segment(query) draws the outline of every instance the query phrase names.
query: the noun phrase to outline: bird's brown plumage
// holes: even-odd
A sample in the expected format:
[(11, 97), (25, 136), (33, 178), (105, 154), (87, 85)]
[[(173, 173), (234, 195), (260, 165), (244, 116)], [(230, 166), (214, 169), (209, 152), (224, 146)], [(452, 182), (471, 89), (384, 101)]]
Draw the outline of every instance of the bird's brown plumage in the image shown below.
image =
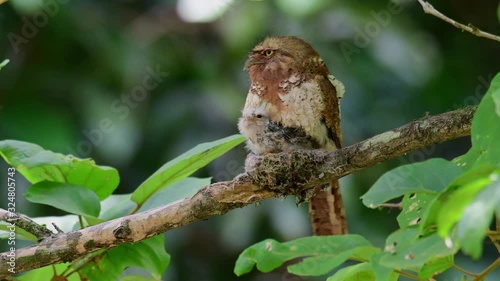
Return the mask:
[[(337, 150), (341, 145), (339, 98), (344, 93), (343, 85), (330, 74), (324, 62), (310, 44), (301, 39), (291, 36), (267, 38), (250, 52), (245, 68), (249, 73), (251, 83), (242, 117), (239, 123), (240, 132), (249, 138), (248, 147), (256, 154), (272, 153), (297, 148), (320, 148), (328, 150)], [(310, 206), (314, 233), (318, 235), (341, 234), (346, 232), (345, 218), (337, 182), (333, 182), (331, 189), (320, 191), (317, 196), (311, 199)], [(280, 125), (284, 129), (274, 131), (261, 127), (271, 123)], [(279, 136), (278, 132), (287, 132), (289, 137)], [(298, 137), (290, 137), (290, 134), (297, 134)]]

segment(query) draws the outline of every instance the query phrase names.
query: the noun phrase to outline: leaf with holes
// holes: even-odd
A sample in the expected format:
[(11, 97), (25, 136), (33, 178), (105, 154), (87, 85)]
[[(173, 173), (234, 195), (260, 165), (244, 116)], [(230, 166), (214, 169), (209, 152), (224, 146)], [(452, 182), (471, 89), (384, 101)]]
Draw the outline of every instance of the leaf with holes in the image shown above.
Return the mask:
[(381, 177), (377, 181), (362, 197), (364, 205), (371, 208), (375, 208), (381, 204), (390, 200), (409, 193), (418, 193), (437, 194), (443, 190), (457, 177), (462, 173), (461, 169), (455, 164), (449, 161), (442, 159), (437, 158), (427, 160), (423, 162), (400, 166), (386, 173)]
[(279, 267), (287, 261), (300, 257), (305, 257), (303, 261), (288, 267), (297, 274), (308, 276), (320, 275), (329, 272), (353, 255), (359, 247), (371, 247), (371, 245), (364, 237), (357, 235), (344, 235), (342, 236), (318, 236), (306, 237), (283, 243), (270, 239), (265, 240), (250, 247), (241, 253), (236, 263), (234, 270), (235, 274), (239, 276), (252, 270), (255, 265), (257, 265), (257, 269), (263, 272), (269, 272)]
[(456, 247), (451, 249), (446, 246), (444, 239), (440, 237), (437, 233), (434, 233), (420, 238), (418, 226), (412, 228), (400, 229), (392, 234), (387, 238), (384, 255), (380, 258), (380, 263), (385, 266), (391, 268), (411, 269), (412, 270), (418, 269), (422, 267), (428, 262), (435, 259), (448, 256), (453, 254), (457, 251)]
[(425, 212), (429, 205), (432, 201), (437, 195), (436, 194), (422, 193), (416, 193), (412, 194), (408, 194), (404, 195), (402, 202), (402, 212), (398, 215), (397, 220), (401, 229), (410, 226), (418, 224), (421, 220)]

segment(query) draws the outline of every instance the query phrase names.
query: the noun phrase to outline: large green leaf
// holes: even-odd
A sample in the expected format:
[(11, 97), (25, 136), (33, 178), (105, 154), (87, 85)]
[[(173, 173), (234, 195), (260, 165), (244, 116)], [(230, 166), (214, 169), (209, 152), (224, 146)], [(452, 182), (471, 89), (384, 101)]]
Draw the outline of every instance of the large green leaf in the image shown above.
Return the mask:
[(70, 263), (61, 263), (59, 264), (55, 264), (35, 269), (28, 272), (24, 274), (19, 276), (16, 280), (22, 281), (45, 280), (58, 280), (77, 281), (81, 281), (77, 274), (73, 274), (66, 278), (68, 279), (60, 279), (54, 278), (54, 272), (59, 275), (63, 273)]
[[(16, 240), (24, 240), (31, 241), (36, 243), (38, 241), (37, 237), (23, 229), (19, 227), (15, 227), (14, 230), (16, 236), (15, 237)], [(0, 240), (4, 239), (8, 239), (10, 237), (12, 228), (11, 229), (11, 224), (7, 222), (2, 220), (1, 222), (0, 220)]]
[(259, 271), (265, 272), (269, 272), (281, 266), (285, 262), (300, 257), (306, 257), (303, 261), (289, 267), (296, 273), (303, 275), (311, 276), (329, 272), (349, 258), (355, 252), (358, 247), (368, 247), (372, 245), (364, 238), (358, 235), (346, 235), (342, 236), (316, 236), (300, 238), (289, 242), (281, 243), (271, 239), (267, 239), (244, 250), (237, 260), (234, 270), (235, 274), (239, 276), (251, 271), (256, 264)]
[(498, 117), (500, 117), (500, 87), (496, 88), (498, 89), (492, 89), (492, 97), (495, 107), (495, 111)]
[(460, 166), (467, 170), (481, 165), (488, 164), (496, 166), (500, 166), (500, 145), (498, 145), (500, 138), (500, 116), (499, 112), (500, 96), (500, 74), (497, 74), (491, 82), (489, 89), (483, 98), (475, 114), (472, 122), (471, 135), (472, 147), (470, 151), (457, 159)]
[(490, 176), (492, 183), (485, 187), (464, 210), (460, 220), (457, 225), (456, 233), (456, 237), (462, 247), (462, 250), (476, 259), (480, 258), (482, 251), (484, 239), (486, 236), (494, 216), (494, 213), (500, 214), (500, 171)]
[(82, 159), (53, 152), (31, 143), (13, 140), (0, 141), (0, 154), (5, 160), (9, 164), (15, 168), (29, 181), (34, 184), (43, 181), (50, 181), (70, 184), (85, 187), (95, 192), (101, 200), (110, 195), (117, 188), (119, 181), (119, 176), (117, 170), (113, 168), (105, 166), (99, 166), (91, 159)]
[(131, 194), (113, 194), (101, 202), (101, 212), (99, 218), (106, 221), (121, 217), (130, 214), (130, 212), (136, 208), (137, 204), (130, 200)]
[(195, 178), (189, 177), (175, 183), (170, 186), (156, 193), (155, 196), (150, 197), (142, 206), (138, 212), (144, 211), (160, 206), (166, 205), (175, 201), (194, 195), (198, 190), (207, 185), (211, 183), (211, 178)]
[(82, 187), (65, 183), (55, 182), (43, 181), (35, 184), (29, 187), (25, 195), (26, 199), (31, 202), (36, 203), (49, 205), (73, 214), (96, 217), (99, 215), (100, 209), (100, 202), (98, 197), (92, 190)]
[(438, 195), (429, 193), (415, 193), (411, 194), (405, 194), (402, 201), (402, 212), (398, 215), (397, 220), (401, 229), (410, 226), (420, 223), (426, 211), (430, 204)]
[(451, 190), (441, 195), (439, 199), (442, 203), (442, 206), (438, 209), (437, 218), (438, 233), (443, 237), (447, 237), (451, 232), (453, 227), (461, 218), (465, 209), (474, 199), (478, 193), (491, 183), (490, 179), (486, 177), (479, 178), (465, 185), (457, 187), (457, 190)]
[(399, 276), (399, 274), (395, 272), (393, 268), (389, 268), (380, 264), (380, 258), (384, 256), (386, 254), (382, 252), (378, 252), (371, 256), (369, 265), (370, 264), (372, 268), (375, 275), (375, 281), (397, 281)]
[(154, 278), (150, 278), (141, 276), (131, 275), (127, 275), (129, 276), (125, 276), (118, 281), (158, 281), (158, 279)]
[(155, 278), (159, 279), (169, 265), (170, 260), (170, 256), (166, 253), (165, 248), (164, 235), (158, 235), (134, 244), (124, 244), (103, 252), (102, 257), (88, 263), (81, 268), (81, 273), (90, 280), (117, 280), (120, 275), (122, 275), (124, 269), (131, 266), (142, 268), (149, 272)]
[(420, 237), (418, 227), (414, 227), (412, 228), (400, 229), (392, 234), (387, 238), (384, 255), (380, 258), (380, 263), (385, 266), (391, 268), (396, 268), (416, 270), (424, 266), (427, 262), (454, 254), (458, 249), (447, 247), (443, 238), (442, 238), (436, 233), (434, 233), (424, 237)]
[[(427, 229), (431, 229), (434, 231), (437, 224), (437, 219), (444, 204), (449, 201), (449, 198), (459, 187), (471, 184), (479, 179), (488, 177), (495, 169), (493, 165), (482, 165), (466, 171), (452, 182), (445, 191), (431, 199), (424, 211), (420, 225), (422, 233)], [(463, 209), (472, 198), (464, 197), (465, 201), (450, 201), (449, 205), (452, 205), (453, 211), (448, 214), (451, 216), (456, 216), (456, 220), (448, 222), (447, 230), (448, 232), (456, 222), (460, 216), (461, 212), (456, 212), (458, 207), (459, 208)], [(443, 234), (443, 237), (447, 234)]]
[(351, 249), (342, 252), (334, 256), (333, 255), (321, 256), (309, 257), (305, 258), (299, 263), (288, 266), (288, 272), (292, 274), (303, 276), (318, 276), (325, 275), (333, 269), (339, 266), (349, 259), (352, 255), (355, 249)]
[(401, 196), (407, 193), (424, 193), (437, 194), (444, 189), (461, 173), (461, 169), (455, 164), (443, 159), (435, 158), (423, 162), (400, 166), (386, 173), (381, 177), (377, 181), (362, 197), (364, 205), (371, 208), (375, 208), (379, 205), (390, 200)]
[(347, 281), (370, 280), (375, 280), (375, 274), (372, 267), (367, 263), (360, 263), (355, 265), (354, 265), (343, 268), (338, 271), (332, 276), (327, 279), (327, 281)]
[(447, 256), (428, 261), (421, 269), (420, 269), (418, 277), (424, 279), (424, 280), (428, 280), (432, 277), (447, 270), (452, 267), (453, 267), (454, 263), (454, 255), (450, 255), (448, 256)]
[(168, 186), (188, 176), (209, 163), (240, 143), (241, 143), (246, 139), (241, 135), (234, 135), (216, 141), (200, 144), (174, 159), (166, 163), (135, 190), (132, 195), (131, 200), (135, 202), (140, 206), (155, 193)]

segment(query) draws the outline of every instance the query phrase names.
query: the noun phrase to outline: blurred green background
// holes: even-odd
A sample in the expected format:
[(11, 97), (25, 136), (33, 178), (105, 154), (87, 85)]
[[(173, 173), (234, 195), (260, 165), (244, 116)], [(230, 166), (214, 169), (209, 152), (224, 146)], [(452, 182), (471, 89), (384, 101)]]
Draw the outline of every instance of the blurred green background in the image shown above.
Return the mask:
[[(479, 102), (493, 76), (500, 70), (500, 44), (463, 32), (424, 12), (416, 1), (267, 0), (263, 1), (235, 0), (154, 0), (142, 1), (12, 0), (0, 6), (0, 61), (10, 58), (10, 63), (0, 71), (0, 139), (15, 139), (33, 142), (56, 152), (94, 158), (99, 164), (117, 167), (122, 178), (117, 193), (129, 193), (165, 162), (201, 142), (210, 141), (237, 133), (236, 126), (249, 84), (247, 74), (242, 70), (248, 51), (268, 35), (296, 35), (309, 41), (320, 53), (333, 74), (346, 85), (346, 95), (342, 102), (342, 120), (344, 143), (349, 145), (427, 114), (436, 114)], [(163, 280), (253, 280), (321, 280), (290, 276), (283, 268), (269, 274), (254, 272), (237, 279), (231, 271), (237, 256), (244, 248), (265, 238), (272, 238), (283, 241), (311, 234), (306, 205), (296, 208), (293, 197), (285, 200), (269, 200), (257, 206), (250, 206), (166, 233), (166, 248), (173, 258)], [(387, 235), (397, 228), (396, 210), (370, 210), (363, 207), (359, 198), (385, 171), (395, 166), (434, 157), (453, 158), (467, 151), (470, 144), (465, 138), (418, 151), (341, 179), (350, 232), (364, 235), (380, 247)], [(435, 7), (457, 21), (473, 25), (499, 35), (498, 1), (434, 1)], [(246, 151), (241, 145), (195, 175), (202, 177), (212, 176), (215, 181), (229, 180), (241, 172)], [(50, 208), (29, 203), (21, 197), (28, 185), (18, 176), (17, 210), (30, 216), (63, 215)], [(466, 257), (460, 257), (456, 262), (474, 273), (482, 270), (496, 255), (490, 243), (481, 261), (472, 262)], [(0, 203), (6, 205), (6, 163), (0, 160)], [(157, 72), (156, 81), (147, 92), (138, 91), (150, 72)], [(107, 133), (97, 133), (103, 119), (110, 120), (112, 127)], [(459, 275), (452, 272), (444, 280), (459, 280)], [(500, 280), (498, 269), (488, 280)]]

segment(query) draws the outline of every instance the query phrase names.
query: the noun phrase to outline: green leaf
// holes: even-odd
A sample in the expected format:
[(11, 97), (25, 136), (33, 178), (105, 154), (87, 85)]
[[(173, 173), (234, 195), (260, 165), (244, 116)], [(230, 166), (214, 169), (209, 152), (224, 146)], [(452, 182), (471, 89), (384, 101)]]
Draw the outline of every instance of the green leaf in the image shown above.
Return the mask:
[(500, 87), (496, 89), (493, 89), (492, 92), (492, 97), (495, 107), (495, 111), (498, 117), (500, 117)]
[(430, 228), (434, 230), (436, 226), (438, 214), (439, 214), (443, 205), (448, 199), (451, 193), (452, 193), (459, 187), (468, 184), (475, 181), (479, 178), (487, 177), (495, 170), (494, 166), (490, 165), (482, 165), (466, 171), (452, 182), (447, 188), (445, 192), (443, 192), (438, 196), (433, 198), (426, 208), (422, 217), (422, 221), (420, 224), (421, 233), (426, 229)]
[(56, 182), (43, 181), (35, 184), (28, 188), (25, 196), (28, 201), (41, 204), (49, 205), (73, 214), (97, 217), (100, 211), (100, 202), (98, 197), (93, 191), (83, 187), (69, 184)]
[(300, 262), (296, 264), (288, 266), (288, 272), (292, 274), (303, 276), (320, 276), (326, 274), (335, 268), (339, 266), (345, 262), (353, 253), (355, 249), (353, 249), (342, 252), (335, 256), (327, 256), (309, 257), (304, 259)]
[(380, 263), (380, 258), (384, 256), (386, 254), (382, 252), (380, 252), (373, 255), (370, 260), (370, 264), (372, 268), (375, 275), (375, 281), (397, 281), (399, 276), (399, 274), (397, 273), (391, 268), (386, 267), (381, 264)]
[[(256, 264), (259, 271), (265, 272), (269, 272), (279, 267), (285, 262), (300, 257), (321, 257), (321, 259), (311, 259), (307, 262), (318, 262), (315, 265), (310, 267), (306, 264), (292, 268), (305, 275), (314, 275), (316, 270), (320, 269), (324, 272), (334, 269), (335, 264), (346, 257), (346, 252), (352, 253), (358, 247), (368, 247), (372, 245), (364, 238), (358, 235), (344, 235), (342, 236), (316, 236), (300, 238), (289, 242), (281, 243), (271, 239), (267, 239), (244, 250), (237, 260), (234, 271), (238, 276), (251, 271)], [(335, 259), (335, 262), (330, 262), (327, 258)], [(330, 266), (329, 270), (326, 269)]]
[(200, 144), (174, 159), (165, 164), (137, 188), (133, 193), (131, 199), (139, 205), (141, 205), (154, 194), (164, 188), (188, 176), (209, 163), (245, 140), (245, 138), (241, 135), (234, 135), (216, 141)]
[(368, 280), (374, 280), (375, 276), (374, 272), (370, 264), (366, 263), (360, 263), (355, 265), (346, 267), (339, 270), (332, 276), (327, 279), (327, 281), (347, 281)]
[(352, 258), (356, 259), (357, 260), (363, 260), (367, 261), (371, 259), (373, 254), (380, 253), (381, 251), (381, 249), (376, 247), (369, 246), (367, 247), (357, 247), (354, 252), (352, 256)]
[[(25, 240), (34, 242), (38, 242), (38, 239), (32, 234), (19, 227), (15, 227), (14, 229), (15, 235), (16, 233), (15, 239), (18, 240)], [(10, 229), (11, 224), (6, 222), (7, 221), (0, 221), (0, 239), (8, 239), (10, 236), (11, 227)]]
[(460, 220), (457, 225), (456, 236), (457, 239), (462, 246), (463, 251), (467, 254), (469, 254), (475, 259), (479, 259), (482, 253), (483, 241), (494, 217), (495, 211), (500, 214), (500, 170), (499, 172), (490, 176), (492, 183), (485, 187), (464, 210)]
[(331, 271), (335, 268), (343, 264), (346, 260), (350, 258), (354, 258), (358, 260), (363, 259), (368, 261), (372, 255), (376, 253), (380, 253), (380, 250), (381, 249), (369, 246), (363, 247), (357, 247), (352, 249), (341, 252), (335, 256), (328, 255), (324, 256), (310, 257), (304, 259), (300, 262), (296, 264), (288, 266), (288, 272), (296, 275), (305, 276), (319, 276), (324, 275)]
[(375, 208), (379, 205), (390, 200), (401, 196), (407, 193), (421, 193), (436, 194), (445, 189), (461, 172), (457, 165), (449, 161), (442, 159), (436, 158), (427, 160), (423, 162), (400, 166), (386, 173), (381, 177), (377, 181), (362, 197), (364, 205), (370, 208)]
[(0, 64), (0, 70), (7, 65), (10, 61), (11, 60), (6, 59), (1, 63)]
[(428, 207), (433, 200), (437, 195), (436, 194), (422, 193), (416, 193), (412, 194), (405, 194), (402, 201), (402, 205), (403, 209), (397, 218), (400, 228), (405, 228), (420, 223)]
[[(51, 279), (54, 275), (54, 269), (58, 275), (62, 274), (67, 267), (70, 266), (70, 263), (58, 263), (60, 264), (55, 264), (35, 269), (28, 272), (24, 274), (19, 276), (16, 280), (22, 281), (45, 280), (62, 280), (64, 279)], [(81, 281), (77, 274), (72, 274), (64, 280), (73, 281)]]
[(388, 237), (386, 243), (385, 252), (380, 261), (381, 265), (391, 268), (398, 268), (414, 270), (422, 267), (429, 261), (454, 254), (458, 249), (451, 249), (447, 247), (443, 238), (442, 238), (436, 233), (423, 237), (419, 237), (419, 231), (418, 226), (414, 228), (401, 229), (395, 232)]
[(500, 117), (498, 108), (500, 91), (500, 74), (497, 74), (491, 82), (490, 87), (481, 102), (475, 114), (472, 122), (471, 135), (472, 149), (463, 156), (458, 158), (459, 165), (465, 170), (467, 170), (481, 165), (488, 164), (495, 166), (499, 166), (500, 162), (500, 147), (498, 143), (500, 139)]
[[(209, 184), (210, 184), (211, 178), (193, 178), (189, 177), (173, 184), (167, 188), (160, 191), (148, 199), (137, 212), (145, 211), (156, 207), (165, 205), (183, 198), (191, 196), (197, 192), (201, 188)], [(125, 194), (121, 195), (112, 195), (103, 201), (101, 203), (102, 210), (99, 218), (107, 221), (113, 219), (124, 216), (129, 214), (136, 208), (137, 204), (130, 199), (131, 194)]]
[(34, 184), (43, 181), (50, 181), (70, 184), (88, 188), (96, 193), (101, 201), (112, 193), (118, 185), (119, 181), (119, 176), (116, 169), (109, 167), (96, 165), (92, 159), (82, 159), (72, 156), (68, 156), (46, 150), (39, 146), (31, 143), (12, 140), (0, 141), (0, 155), (4, 158), (7, 163), (15, 168), (29, 181)]
[(173, 184), (167, 188), (160, 191), (153, 196), (148, 199), (140, 209), (139, 212), (145, 211), (156, 207), (166, 205), (173, 202), (193, 195), (200, 189), (205, 186), (210, 184), (212, 178), (193, 178), (189, 177)]
[(136, 208), (137, 204), (130, 200), (131, 194), (123, 194), (117, 195), (115, 194), (110, 196), (101, 202), (101, 213), (99, 218), (106, 221), (125, 216), (129, 214), (133, 210)]
[(427, 280), (436, 275), (443, 272), (452, 267), (453, 267), (454, 263), (454, 256), (452, 255), (448, 255), (450, 256), (447, 256), (428, 261), (420, 270), (418, 274), (419, 278), (426, 280)]
[(129, 275), (120, 279), (120, 281), (158, 281), (158, 279), (154, 278), (149, 278), (141, 276), (136, 276)]
[(105, 220), (96, 217), (90, 216), (83, 216), (84, 220), (84, 227), (91, 226), (99, 224), (103, 222), (105, 222)]
[(164, 235), (158, 235), (134, 244), (124, 244), (111, 249), (102, 254), (102, 257), (83, 266), (80, 272), (90, 280), (117, 280), (125, 268), (132, 266), (142, 268), (149, 272), (153, 277), (159, 280), (161, 276), (169, 265), (170, 257), (165, 251)]
[(483, 177), (462, 186), (457, 187), (457, 189), (448, 191), (439, 197), (439, 200), (443, 202), (437, 214), (437, 218), (436, 220), (438, 228), (438, 233), (443, 237), (447, 237), (450, 233), (453, 227), (460, 219), (465, 209), (474, 199), (479, 192), (491, 182), (489, 178)]

